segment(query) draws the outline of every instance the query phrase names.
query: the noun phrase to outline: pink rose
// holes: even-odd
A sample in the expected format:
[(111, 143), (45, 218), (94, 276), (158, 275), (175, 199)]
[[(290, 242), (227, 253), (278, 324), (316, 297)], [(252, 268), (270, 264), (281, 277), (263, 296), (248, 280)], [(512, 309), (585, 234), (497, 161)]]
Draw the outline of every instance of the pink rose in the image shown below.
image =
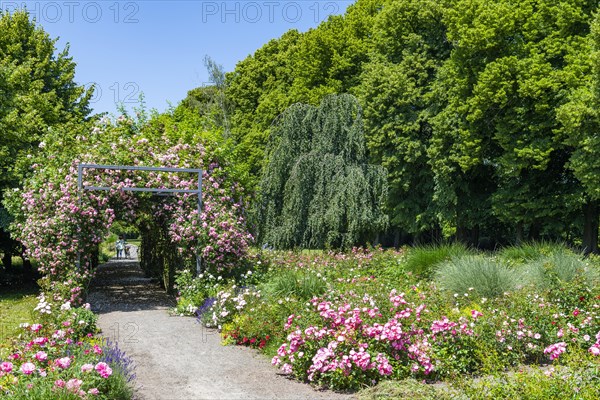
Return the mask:
[(81, 371), (84, 372), (88, 372), (93, 370), (94, 368), (95, 367), (91, 364), (88, 363), (81, 366)]
[(95, 370), (99, 373), (102, 378), (107, 378), (112, 374), (112, 370), (109, 366), (109, 365), (103, 362), (99, 362), (95, 367)]
[(56, 359), (56, 363), (60, 368), (65, 369), (69, 367), (71, 363), (71, 359), (68, 357), (64, 357), (57, 360)]
[(0, 365), (0, 371), (4, 372), (9, 373), (13, 370), (13, 364), (10, 362), (2, 362)]
[(76, 392), (78, 392), (81, 385), (83, 383), (82, 380), (77, 379), (73, 378), (74, 379), (70, 379), (66, 384), (66, 388), (71, 391)]
[(59, 379), (54, 382), (54, 384), (55, 386), (61, 388), (65, 387), (66, 384), (64, 380), (60, 379)]
[(29, 362), (26, 362), (28, 363), (25, 363), (21, 366), (20, 370), (23, 374), (28, 375), (32, 374), (34, 372), (36, 368), (34, 364)]
[(40, 351), (35, 354), (35, 358), (39, 361), (43, 361), (47, 360), (47, 355), (44, 351)]

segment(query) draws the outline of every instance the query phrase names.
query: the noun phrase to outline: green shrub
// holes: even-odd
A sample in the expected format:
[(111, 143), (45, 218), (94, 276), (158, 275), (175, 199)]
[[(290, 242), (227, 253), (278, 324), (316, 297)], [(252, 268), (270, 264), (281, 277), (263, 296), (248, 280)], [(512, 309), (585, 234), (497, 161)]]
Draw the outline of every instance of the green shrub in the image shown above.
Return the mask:
[(553, 288), (559, 288), (566, 283), (573, 282), (579, 279), (591, 287), (595, 286), (598, 281), (598, 274), (597, 270), (584, 261), (582, 256), (573, 253), (569, 251), (563, 251), (561, 252), (555, 252), (549, 255), (531, 261), (525, 265), (524, 270), (527, 281), (537, 287), (546, 290)]
[(454, 293), (463, 294), (474, 290), (480, 297), (491, 298), (496, 297), (506, 292), (514, 290), (520, 282), (520, 272), (512, 270), (502, 263), (493, 258), (477, 255), (473, 256), (453, 257), (451, 260), (440, 265), (435, 274), (435, 279), (442, 288)]
[(223, 325), (222, 336), (225, 344), (238, 344), (260, 349), (273, 357), (276, 353), (277, 349), (286, 338), (286, 332), (284, 329), (284, 325), (290, 315), (296, 312), (297, 302), (293, 300), (288, 301), (274, 302), (262, 301), (262, 299), (249, 297), (248, 299), (249, 303), (243, 312), (238, 315), (229, 323)]
[(176, 273), (175, 284), (175, 288), (177, 291), (177, 303), (176, 312), (179, 314), (195, 314), (196, 310), (203, 304), (206, 299), (215, 295), (218, 289), (219, 285), (216, 279), (211, 275), (199, 277), (195, 277), (193, 272), (189, 268)]
[(314, 272), (288, 269), (279, 271), (264, 284), (263, 291), (265, 294), (274, 298), (295, 298), (303, 300), (308, 300), (325, 292), (327, 288), (326, 282)]
[(406, 257), (404, 269), (422, 278), (431, 278), (436, 266), (455, 257), (460, 257), (474, 254), (474, 251), (459, 243), (452, 243), (448, 244), (419, 246), (409, 249)]
[(497, 253), (498, 258), (514, 264), (520, 264), (556, 253), (564, 253), (570, 251), (566, 244), (559, 242), (539, 241), (541, 242), (531, 242), (523, 243), (519, 245), (511, 246), (504, 248)]
[(543, 370), (538, 368), (523, 368), (511, 374), (503, 374), (482, 378), (478, 380), (467, 380), (453, 383), (452, 398), (457, 399), (529, 399), (552, 400), (569, 399), (594, 400), (600, 398), (600, 387), (597, 383), (597, 368), (573, 368), (557, 366)]

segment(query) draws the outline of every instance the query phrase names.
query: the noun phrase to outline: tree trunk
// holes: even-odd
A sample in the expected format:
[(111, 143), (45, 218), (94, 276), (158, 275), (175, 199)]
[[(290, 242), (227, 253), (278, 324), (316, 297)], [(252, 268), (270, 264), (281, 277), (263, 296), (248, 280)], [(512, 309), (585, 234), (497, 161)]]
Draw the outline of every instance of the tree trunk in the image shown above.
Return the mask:
[(533, 222), (530, 224), (529, 233), (529, 237), (530, 241), (540, 241), (541, 225), (539, 222)]
[(2, 259), (2, 263), (4, 267), (4, 269), (8, 271), (9, 270), (12, 268), (12, 255), (9, 250), (8, 252), (5, 248), (4, 251)]
[(474, 248), (478, 248), (479, 247), (480, 229), (479, 225), (475, 225), (471, 230), (470, 235), (471, 244)]
[(5, 269), (8, 270), (12, 268), (12, 255), (14, 246), (9, 234), (0, 228), (0, 250), (3, 252), (2, 263)]
[(524, 225), (523, 221), (519, 221), (517, 224), (516, 229), (516, 236), (515, 241), (516, 239), (516, 245), (521, 245), (524, 239)]
[(585, 254), (598, 253), (598, 238), (600, 209), (599, 211), (598, 201), (590, 201), (583, 206), (584, 220), (584, 226), (582, 242), (584, 249)]
[(20, 255), (23, 263), (23, 268), (24, 276), (30, 278), (34, 276), (34, 273), (32, 265), (30, 259), (23, 254)]
[(398, 249), (400, 244), (400, 231), (399, 229), (395, 229), (394, 234), (394, 238), (393, 247), (396, 249)]
[(460, 243), (467, 244), (468, 244), (468, 237), (469, 237), (467, 228), (463, 226), (457, 226), (456, 231), (456, 241)]
[(380, 237), (381, 233), (379, 232), (377, 232), (374, 238), (373, 242), (373, 246), (375, 247), (379, 245), (380, 243)]

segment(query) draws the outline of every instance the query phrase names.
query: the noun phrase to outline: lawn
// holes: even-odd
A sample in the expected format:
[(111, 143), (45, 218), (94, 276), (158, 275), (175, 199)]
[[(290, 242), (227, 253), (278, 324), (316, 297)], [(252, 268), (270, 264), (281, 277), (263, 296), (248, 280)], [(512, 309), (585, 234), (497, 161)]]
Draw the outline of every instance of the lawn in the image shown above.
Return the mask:
[(7, 355), (5, 353), (11, 344), (11, 338), (17, 335), (19, 330), (19, 325), (26, 322), (31, 323), (33, 310), (37, 303), (38, 287), (31, 285), (19, 288), (0, 288), (0, 359)]

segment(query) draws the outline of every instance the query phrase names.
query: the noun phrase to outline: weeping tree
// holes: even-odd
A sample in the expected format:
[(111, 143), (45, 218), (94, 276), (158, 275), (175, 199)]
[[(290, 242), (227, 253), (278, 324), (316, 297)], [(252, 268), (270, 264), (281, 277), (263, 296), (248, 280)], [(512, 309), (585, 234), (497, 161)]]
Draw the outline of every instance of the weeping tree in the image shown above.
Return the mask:
[(387, 227), (387, 217), (383, 209), (387, 195), (387, 172), (382, 166), (369, 165), (363, 130), (362, 111), (356, 99), (349, 94), (325, 96), (319, 107), (302, 104), (294, 104), (275, 120), (267, 149), (267, 163), (260, 183), (257, 210), (260, 242), (279, 248), (343, 248), (376, 240), (376, 234)]

